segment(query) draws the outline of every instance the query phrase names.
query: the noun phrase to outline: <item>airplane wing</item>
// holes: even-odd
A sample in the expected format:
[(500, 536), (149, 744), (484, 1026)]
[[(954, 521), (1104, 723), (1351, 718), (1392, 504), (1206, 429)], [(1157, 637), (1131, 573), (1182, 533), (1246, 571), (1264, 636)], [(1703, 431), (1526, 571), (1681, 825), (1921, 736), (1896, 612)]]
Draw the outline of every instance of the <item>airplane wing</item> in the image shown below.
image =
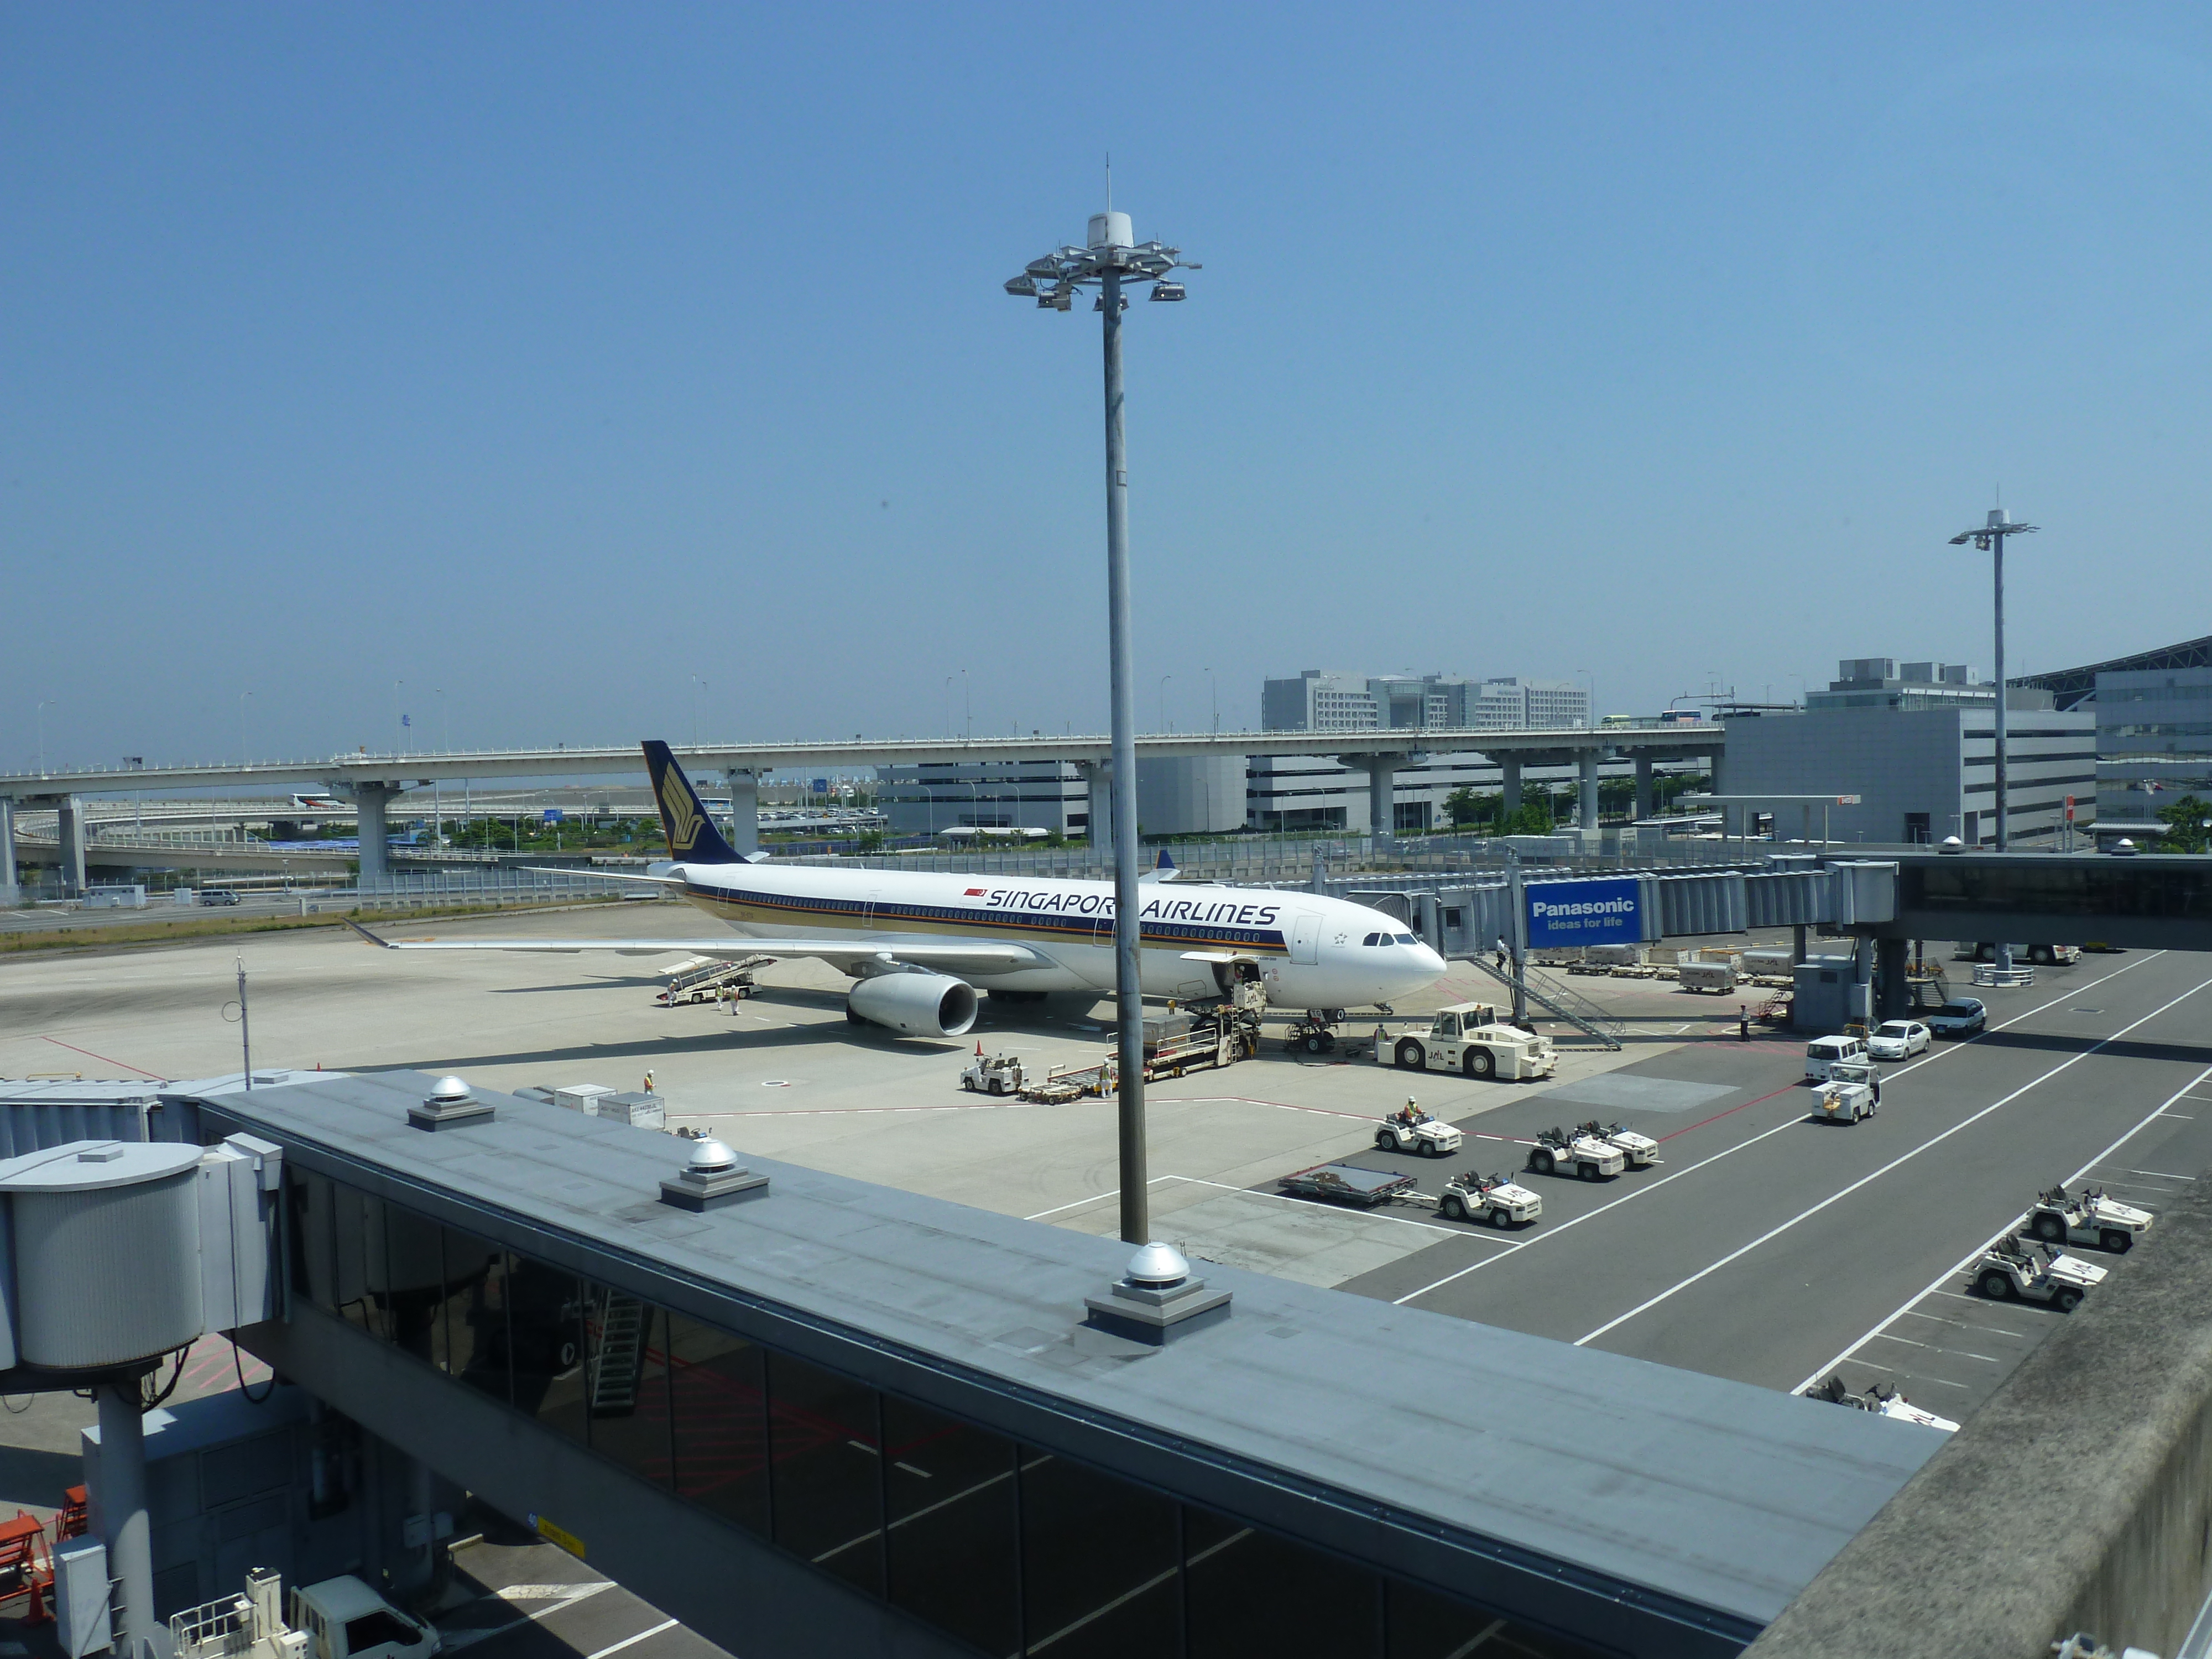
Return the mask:
[(752, 957), (820, 959), (841, 969), (870, 959), (912, 964), (952, 975), (1012, 971), (1025, 967), (1054, 965), (1043, 954), (1023, 945), (950, 940), (943, 944), (890, 943), (844, 939), (753, 939), (723, 935), (711, 939), (386, 939), (347, 917), (347, 925), (371, 944), (389, 950), (476, 951), (560, 954), (603, 951), (628, 956), (661, 956), (678, 953), (732, 960)]

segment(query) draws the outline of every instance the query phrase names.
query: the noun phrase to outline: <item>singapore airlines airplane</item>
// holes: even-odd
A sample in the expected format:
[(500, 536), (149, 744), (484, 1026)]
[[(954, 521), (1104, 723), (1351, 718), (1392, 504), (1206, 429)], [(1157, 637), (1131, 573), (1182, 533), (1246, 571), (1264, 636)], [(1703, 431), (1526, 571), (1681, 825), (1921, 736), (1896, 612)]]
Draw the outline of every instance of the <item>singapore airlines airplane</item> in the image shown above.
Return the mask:
[[(779, 866), (741, 859), (714, 827), (706, 808), (664, 742), (647, 741), (642, 747), (674, 862), (641, 878), (678, 888), (687, 900), (737, 931), (714, 939), (388, 941), (357, 930), (386, 949), (662, 955), (677, 952), (731, 959), (758, 955), (818, 958), (854, 976), (848, 1018), (918, 1036), (959, 1036), (975, 1023), (978, 988), (1005, 994), (1115, 991), (1114, 890), (1112, 882)], [(1142, 990), (1157, 997), (1209, 998), (1256, 970), (1271, 1006), (1327, 1014), (1389, 1002), (1430, 986), (1447, 970), (1440, 956), (1382, 911), (1305, 893), (1155, 881), (1146, 884), (1140, 931)]]

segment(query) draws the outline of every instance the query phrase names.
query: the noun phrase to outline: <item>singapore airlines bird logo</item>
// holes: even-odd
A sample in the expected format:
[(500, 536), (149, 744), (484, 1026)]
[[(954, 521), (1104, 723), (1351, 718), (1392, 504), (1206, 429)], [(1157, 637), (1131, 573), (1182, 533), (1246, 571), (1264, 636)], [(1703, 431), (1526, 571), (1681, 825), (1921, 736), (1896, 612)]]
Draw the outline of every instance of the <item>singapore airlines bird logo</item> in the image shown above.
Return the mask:
[(672, 854), (688, 854), (694, 848), (704, 822), (672, 770), (664, 775), (659, 790), (668, 830), (670, 849)]

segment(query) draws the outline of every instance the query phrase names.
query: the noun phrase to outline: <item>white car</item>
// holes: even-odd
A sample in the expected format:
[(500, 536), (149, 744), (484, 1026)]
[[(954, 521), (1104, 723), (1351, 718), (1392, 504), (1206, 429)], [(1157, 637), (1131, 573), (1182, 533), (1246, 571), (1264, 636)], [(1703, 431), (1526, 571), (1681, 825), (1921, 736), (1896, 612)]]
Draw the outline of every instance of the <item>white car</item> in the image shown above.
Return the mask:
[(1917, 1021), (1893, 1020), (1881, 1024), (1867, 1039), (1868, 1052), (1875, 1059), (1887, 1060), (1903, 1060), (1926, 1050), (1933, 1039), (1929, 1026)]
[(1810, 1082), (1827, 1082), (1834, 1065), (1864, 1060), (1868, 1053), (1866, 1043), (1861, 1038), (1842, 1036), (1816, 1037), (1807, 1044), (1805, 1063), (1805, 1076)]

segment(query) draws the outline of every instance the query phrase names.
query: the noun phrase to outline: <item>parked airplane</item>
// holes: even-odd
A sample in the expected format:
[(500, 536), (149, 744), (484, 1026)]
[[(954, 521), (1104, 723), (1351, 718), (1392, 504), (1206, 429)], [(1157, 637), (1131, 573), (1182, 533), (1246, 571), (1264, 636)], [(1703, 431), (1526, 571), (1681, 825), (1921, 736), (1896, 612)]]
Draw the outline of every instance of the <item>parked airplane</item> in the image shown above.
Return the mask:
[[(1113, 993), (1115, 892), (1110, 881), (780, 866), (742, 858), (726, 843), (665, 742), (641, 745), (674, 861), (641, 878), (678, 888), (688, 901), (734, 928), (738, 938), (386, 941), (360, 929), (373, 942), (395, 950), (454, 950), (820, 958), (854, 977), (847, 1016), (916, 1036), (957, 1036), (971, 1029), (977, 1010), (976, 988), (1013, 998), (1060, 992)], [(1430, 986), (1447, 970), (1438, 954), (1385, 913), (1345, 901), (1295, 892), (1154, 880), (1146, 884), (1140, 925), (1142, 990), (1150, 996), (1211, 997), (1255, 969), (1272, 1006), (1335, 1016), (1350, 1008), (1385, 1004)]]

